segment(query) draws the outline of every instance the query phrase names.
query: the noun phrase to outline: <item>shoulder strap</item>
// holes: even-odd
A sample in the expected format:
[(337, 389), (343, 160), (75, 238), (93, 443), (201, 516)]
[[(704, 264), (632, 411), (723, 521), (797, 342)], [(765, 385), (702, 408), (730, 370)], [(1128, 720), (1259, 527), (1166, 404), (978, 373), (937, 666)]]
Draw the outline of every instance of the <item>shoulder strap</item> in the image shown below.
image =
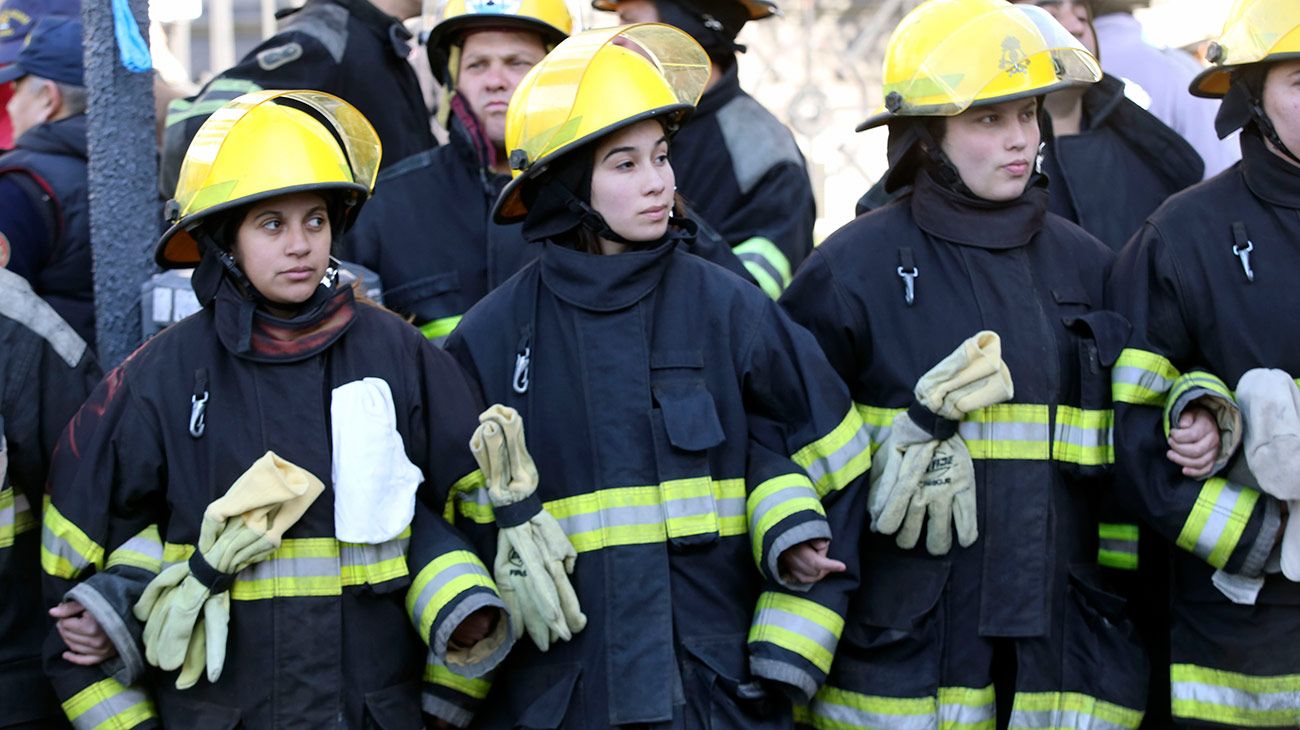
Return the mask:
[(0, 167), (0, 176), (4, 176), (16, 183), (41, 212), (46, 231), (50, 233), (49, 250), (53, 250), (58, 241), (62, 239), (64, 231), (64, 224), (61, 205), (53, 189), (46, 180), (33, 170), (23, 167)]

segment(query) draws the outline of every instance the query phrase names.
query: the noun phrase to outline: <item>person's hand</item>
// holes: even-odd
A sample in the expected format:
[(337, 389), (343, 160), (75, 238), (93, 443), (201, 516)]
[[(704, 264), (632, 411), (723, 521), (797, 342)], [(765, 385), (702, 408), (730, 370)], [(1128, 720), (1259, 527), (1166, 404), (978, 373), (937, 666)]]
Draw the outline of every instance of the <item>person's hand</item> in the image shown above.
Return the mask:
[(1170, 431), (1168, 440), (1169, 448), (1167, 455), (1170, 461), (1182, 467), (1182, 473), (1186, 476), (1194, 478), (1204, 477), (1210, 473), (1219, 450), (1220, 436), (1217, 424), (1213, 416), (1207, 409), (1193, 405), (1186, 408), (1180, 417), (1178, 425)]
[(782, 552), (778, 559), (778, 567), (783, 577), (794, 582), (805, 584), (813, 584), (833, 573), (846, 571), (846, 567), (844, 563), (827, 557), (830, 541), (823, 538), (819, 538), (794, 545)]
[(499, 612), (497, 608), (485, 607), (475, 611), (465, 618), (453, 632), (449, 641), (452, 648), (459, 649), (466, 649), (476, 644), (489, 636), (495, 627)]
[(82, 666), (94, 666), (117, 655), (117, 650), (92, 614), (76, 601), (66, 601), (50, 609), (49, 615), (57, 619), (56, 628), (70, 651), (63, 652), (62, 657), (70, 663)]

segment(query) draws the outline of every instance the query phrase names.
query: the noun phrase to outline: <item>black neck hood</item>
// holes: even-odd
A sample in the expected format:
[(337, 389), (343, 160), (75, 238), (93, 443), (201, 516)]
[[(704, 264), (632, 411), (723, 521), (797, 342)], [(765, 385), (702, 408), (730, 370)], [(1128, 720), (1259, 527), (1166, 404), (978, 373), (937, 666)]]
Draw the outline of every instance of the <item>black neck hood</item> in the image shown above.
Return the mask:
[(990, 249), (1011, 249), (1028, 244), (1043, 228), (1049, 200), (1045, 177), (1039, 174), (1033, 175), (1024, 193), (1010, 201), (990, 201), (941, 186), (924, 169), (917, 173), (911, 199), (911, 207), (916, 224), (929, 235), (955, 243)]

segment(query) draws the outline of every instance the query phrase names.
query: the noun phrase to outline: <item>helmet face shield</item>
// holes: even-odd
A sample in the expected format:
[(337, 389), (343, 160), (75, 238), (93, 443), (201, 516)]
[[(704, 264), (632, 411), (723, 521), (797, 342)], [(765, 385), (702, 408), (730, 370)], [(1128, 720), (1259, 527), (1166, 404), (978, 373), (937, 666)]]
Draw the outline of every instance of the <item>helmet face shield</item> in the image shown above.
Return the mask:
[(183, 161), (174, 200), (168, 206), (174, 225), (164, 234), (155, 256), (162, 266), (189, 266), (198, 262), (199, 248), (187, 229), (210, 214), (267, 197), (302, 190), (349, 189), (363, 198), (373, 189), (383, 149), (375, 132), (363, 115), (345, 101), (323, 92), (267, 90), (243, 95), (214, 112), (195, 135)]
[(893, 32), (884, 64), (884, 107), (859, 127), (859, 131), (904, 116), (955, 116), (974, 106), (1045, 94), (1061, 88), (1094, 83), (1103, 75), (1095, 58), (1044, 9), (1031, 5), (1012, 5), (1002, 1), (931, 0), (911, 12)]
[(1300, 57), (1300, 3), (1295, 0), (1237, 0), (1230, 12), (1219, 39), (1211, 44), (1206, 57), (1214, 65), (1197, 76), (1191, 84), (1190, 91), (1197, 96), (1214, 98), (1226, 95), (1231, 85), (1231, 73), (1233, 69), (1249, 64)]
[(497, 205), (497, 220), (516, 220), (525, 213), (519, 194), (519, 182), (540, 173), (554, 159), (572, 149), (637, 120), (663, 116), (683, 117), (699, 99), (709, 79), (710, 63), (706, 53), (688, 34), (665, 24), (640, 24), (583, 32), (563, 42), (524, 77), (511, 100), (506, 119), (506, 142), (514, 178)]

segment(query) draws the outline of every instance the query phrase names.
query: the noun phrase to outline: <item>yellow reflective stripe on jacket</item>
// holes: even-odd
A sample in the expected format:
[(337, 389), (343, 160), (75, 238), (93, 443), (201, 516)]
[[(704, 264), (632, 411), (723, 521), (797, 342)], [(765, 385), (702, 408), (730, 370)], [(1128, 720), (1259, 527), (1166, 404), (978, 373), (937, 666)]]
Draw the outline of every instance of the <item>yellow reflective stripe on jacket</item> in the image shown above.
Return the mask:
[(1134, 730), (1139, 727), (1143, 718), (1143, 712), (1105, 701), (1081, 693), (1069, 692), (1015, 692), (1009, 730), (1076, 730), (1084, 728), (1091, 730)]
[(428, 683), (448, 688), (475, 699), (485, 699), (492, 685), (489, 681), (478, 678), (470, 678), (457, 674), (444, 665), (429, 662), (426, 666), (424, 680)]
[(1051, 454), (1048, 406), (1039, 404), (1003, 403), (980, 409), (968, 414), (958, 426), (958, 432), (964, 440), (972, 458), (987, 459), (1047, 460)]
[(803, 474), (788, 474), (772, 478), (758, 485), (748, 496), (746, 509), (749, 533), (751, 537), (754, 559), (761, 569), (763, 546), (768, 532), (782, 520), (800, 512), (811, 511), (824, 518), (825, 512), (820, 500), (807, 476)]
[(1300, 674), (1265, 676), (1249, 675), (1201, 667), (1190, 664), (1172, 664), (1170, 668), (1172, 708), (1174, 717), (1213, 722), (1236, 727), (1284, 727), (1300, 726)]
[(792, 281), (792, 270), (789, 260), (773, 242), (764, 237), (755, 236), (733, 247), (733, 252), (768, 296), (775, 300), (779, 298)]
[(97, 682), (78, 692), (61, 704), (65, 714), (77, 730), (126, 730), (157, 716), (153, 704), (145, 693), (133, 687), (128, 687), (110, 678)]
[(1214, 567), (1222, 569), (1236, 548), (1259, 498), (1259, 492), (1252, 488), (1231, 483), (1222, 478), (1215, 477), (1208, 480), (1204, 484), (1176, 542), (1178, 546), (1193, 553)]
[(871, 430), (862, 420), (856, 407), (851, 407), (842, 420), (831, 432), (798, 450), (790, 459), (807, 471), (818, 495), (823, 498), (830, 493), (842, 489), (869, 470), (871, 463)]
[(1053, 458), (1058, 461), (1086, 466), (1098, 466), (1114, 464), (1113, 431), (1114, 411), (1085, 409), (1063, 405), (1057, 407), (1053, 446)]
[(11, 487), (0, 491), (0, 548), (6, 548), (12, 546), (17, 535), (23, 534), (36, 528), (37, 522), (31, 511), (29, 502), (24, 494)]
[[(544, 507), (559, 523), (579, 553), (615, 546), (658, 543), (668, 540), (668, 520), (678, 507), (674, 504), (672, 482), (667, 482), (668, 490), (657, 486), (637, 486), (606, 489), (545, 502)], [(742, 479), (709, 481), (718, 520), (718, 532), (722, 537), (746, 534), (745, 484)]]
[[(1049, 419), (1050, 407), (1044, 404), (1009, 403), (996, 405), (973, 411), (959, 424), (958, 429), (973, 459), (1053, 460), (1086, 466), (1113, 464), (1113, 411), (1100, 409), (1085, 409), (1064, 405), (1057, 406), (1054, 427)], [(872, 406), (858, 403), (856, 408), (870, 435), (873, 453), (888, 439), (894, 419), (907, 409)]]
[(996, 714), (994, 688), (939, 687), (936, 697), (904, 698), (867, 695), (827, 686), (818, 693), (812, 708), (814, 723), (819, 729), (848, 730), (886, 728), (896, 730), (995, 730)]
[[(663, 542), (668, 538), (670, 523), (676, 537), (693, 534), (704, 525), (712, 525), (714, 520), (701, 512), (707, 504), (703, 488), (706, 483), (710, 490), (718, 532), (722, 537), (744, 535), (747, 531), (745, 485), (742, 479), (712, 480), (701, 478), (668, 481), (661, 486), (634, 486), (613, 488), (547, 501), (543, 506), (559, 522), (579, 553), (614, 546)], [(492, 524), (494, 519), (487, 490), (480, 480), (455, 491), (448, 504), (447, 512), (457, 514), (477, 524)]]
[(811, 600), (783, 593), (765, 592), (760, 595), (754, 619), (748, 635), (748, 642), (767, 642), (805, 658), (824, 674), (829, 672), (835, 650), (844, 625), (843, 618), (831, 610)]
[(1160, 406), (1164, 403), (1165, 396), (1180, 373), (1167, 358), (1152, 352), (1131, 348), (1124, 348), (1113, 367), (1111, 375), (1113, 401), (1139, 405)]
[(435, 344), (441, 345), (460, 323), (463, 315), (457, 315), (438, 319), (427, 322), (419, 327), (420, 330), (424, 336)]
[(1099, 523), (1098, 528), (1099, 541), (1098, 546), (1098, 564), (1105, 567), (1126, 570), (1136, 570), (1138, 566), (1139, 526), (1135, 524), (1119, 523)]
[(406, 602), (407, 612), (426, 644), (430, 642), (432, 625), (440, 611), (466, 591), (479, 587), (489, 589), (495, 596), (497, 589), (482, 561), (472, 552), (460, 550), (450, 552), (438, 557), (420, 570), (408, 591)]
[(64, 579), (74, 579), (88, 567), (103, 568), (104, 549), (93, 541), (78, 527), (62, 515), (52, 504), (50, 498), (46, 495), (44, 504), (41, 555), (41, 567), (47, 574)]
[(163, 569), (163, 545), (157, 525), (149, 525), (134, 536), (114, 549), (107, 557), (106, 568), (117, 566), (127, 566), (139, 568), (157, 574)]
[(1173, 383), (1165, 400), (1163, 411), (1163, 426), (1165, 437), (1169, 436), (1171, 430), (1170, 419), (1172, 411), (1176, 403), (1185, 393), (1197, 389), (1209, 390), (1231, 403), (1236, 403), (1235, 395), (1220, 378), (1212, 374), (1201, 371), (1192, 371), (1178, 377)]
[[(408, 575), (406, 556), (411, 530), (408, 528), (392, 540), (376, 544), (344, 543), (331, 537), (286, 539), (271, 555), (239, 572), (230, 591), (232, 600), (250, 601), (274, 598), (341, 595), (343, 587), (357, 585), (381, 583)], [(163, 547), (163, 567), (187, 561), (196, 548), (190, 544), (165, 543)]]

